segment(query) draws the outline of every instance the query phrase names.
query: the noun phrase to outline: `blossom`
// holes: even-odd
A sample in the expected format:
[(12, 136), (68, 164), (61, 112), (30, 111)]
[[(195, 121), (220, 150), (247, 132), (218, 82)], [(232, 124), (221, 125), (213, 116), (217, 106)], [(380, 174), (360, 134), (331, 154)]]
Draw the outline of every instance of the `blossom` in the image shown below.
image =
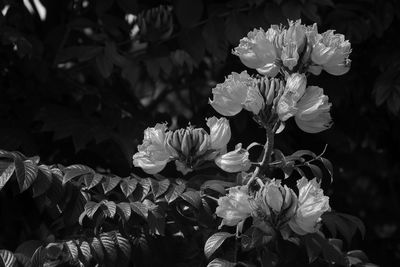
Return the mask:
[(229, 189), (229, 194), (226, 196), (218, 198), (218, 206), (216, 209), (216, 215), (223, 218), (220, 227), (223, 225), (234, 226), (245, 219), (250, 216), (253, 210), (252, 209), (251, 200), (246, 186), (236, 186), (238, 187), (233, 187)]
[(303, 177), (303, 178), (297, 181), (297, 186), (299, 190), (298, 205), (295, 216), (290, 220), (289, 225), (292, 230), (299, 235), (303, 235), (309, 233), (313, 233), (318, 231), (319, 225), (321, 215), (325, 212), (330, 210), (329, 201), (329, 197), (323, 195), (323, 191), (320, 187), (320, 185), (315, 178), (310, 181)]
[(265, 67), (266, 65), (270, 65), (274, 64), (278, 56), (278, 50), (275, 45), (274, 41), (279, 32), (279, 28), (275, 25), (274, 25), (269, 28), (267, 32), (262, 29), (255, 29), (248, 33), (247, 37), (241, 38), (239, 46), (234, 49), (233, 54), (237, 55), (240, 59), (243, 64), (250, 68), (256, 69)]
[(289, 28), (282, 31), (281, 35), (283, 36), (282, 52), (281, 57), (284, 66), (288, 67), (291, 71), (297, 64), (299, 59), (299, 55), (303, 50), (305, 46), (306, 42), (306, 27), (301, 24), (301, 20), (294, 21), (289, 21)]
[(318, 34), (312, 38), (313, 45), (312, 46), (311, 58), (314, 63), (322, 66), (324, 70), (333, 75), (342, 75), (348, 72), (350, 68), (351, 60), (348, 58), (351, 52), (351, 45), (349, 41), (345, 39), (344, 35), (340, 34), (335, 34), (333, 30), (329, 30), (321, 34)]
[(231, 172), (231, 173), (243, 171), (247, 171), (250, 168), (251, 164), (249, 158), (249, 152), (245, 149), (243, 149), (241, 143), (240, 143), (236, 145), (235, 150), (224, 154), (217, 157), (215, 160), (216, 165), (226, 172)]
[(296, 114), (297, 110), (297, 103), (303, 95), (305, 91), (307, 82), (306, 77), (304, 74), (295, 73), (290, 75), (287, 79), (285, 88), (283, 94), (279, 100), (276, 109), (276, 111), (281, 121), (285, 121)]
[(212, 117), (207, 119), (207, 126), (208, 126), (210, 130), (211, 146), (212, 149), (219, 150), (219, 149), (226, 150), (226, 146), (228, 143), (231, 137), (231, 130), (229, 125), (229, 121), (225, 118), (223, 118), (217, 119), (216, 117)]
[(170, 159), (170, 156), (164, 145), (165, 137), (165, 132), (167, 128), (165, 124), (156, 124), (156, 127), (147, 128), (144, 132), (144, 136), (143, 143), (138, 146), (138, 151), (133, 157), (133, 163), (135, 167), (139, 167), (143, 169), (146, 173), (152, 174), (157, 173), (163, 169)]
[(225, 79), (224, 83), (219, 84), (212, 90), (213, 96), (213, 100), (208, 101), (216, 111), (225, 116), (233, 116), (239, 113), (243, 108), (257, 115), (264, 105), (262, 97), (256, 86), (255, 81), (248, 75), (246, 71), (244, 71), (239, 74), (234, 72)]
[(299, 128), (306, 132), (311, 133), (316, 133), (328, 129), (331, 125), (332, 120), (330, 115), (330, 111), (331, 103), (328, 102), (329, 98), (323, 94), (323, 89), (317, 86), (310, 86), (306, 88), (305, 93), (302, 97), (297, 104), (297, 112), (295, 115), (295, 121)]

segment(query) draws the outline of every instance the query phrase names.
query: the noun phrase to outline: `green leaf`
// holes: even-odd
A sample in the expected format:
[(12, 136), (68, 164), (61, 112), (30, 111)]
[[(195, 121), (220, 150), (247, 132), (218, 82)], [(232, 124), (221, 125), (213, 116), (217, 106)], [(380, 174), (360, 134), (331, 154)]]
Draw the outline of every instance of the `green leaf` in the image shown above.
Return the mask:
[(29, 267), (33, 266), (31, 264), (30, 258), (29, 258), (23, 254), (19, 253), (14, 253), (14, 255), (18, 264), (18, 266)]
[(204, 8), (202, 0), (193, 0), (189, 1), (185, 0), (174, 0), (174, 11), (177, 17), (179, 22), (182, 27), (188, 27), (188, 28), (192, 26), (201, 19), (203, 12), (203, 8)]
[(44, 262), (46, 258), (46, 250), (42, 247), (38, 247), (40, 248), (37, 248), (31, 258), (31, 263), (32, 267), (41, 266), (43, 266)]
[(96, 173), (93, 174), (91, 173), (84, 176), (84, 182), (88, 190), (94, 187), (102, 181), (103, 175)]
[(111, 201), (104, 200), (103, 205), (107, 207), (107, 212), (108, 210), (107, 216), (111, 218), (113, 218), (115, 216), (116, 210), (116, 206), (115, 202)]
[(94, 215), (98, 209), (101, 205), (101, 203), (97, 203), (92, 201), (88, 201), (85, 206), (84, 209), (86, 211), (84, 211), (89, 218), (92, 219)]
[(210, 258), (215, 251), (221, 246), (226, 239), (235, 235), (230, 233), (224, 232), (218, 232), (209, 237), (205, 244), (204, 249), (205, 256), (208, 258)]
[(64, 169), (63, 184), (67, 183), (69, 181), (74, 178), (82, 175), (92, 173), (93, 175), (94, 171), (92, 169), (84, 165), (81, 165), (77, 164), (75, 165), (71, 165)]
[(321, 157), (317, 159), (320, 160), (322, 162), (324, 166), (327, 170), (330, 176), (331, 180), (332, 183), (333, 181), (333, 168), (332, 164), (328, 159)]
[(118, 185), (121, 180), (121, 178), (116, 176), (106, 176), (103, 182), (102, 181), (102, 186), (105, 194), (106, 194), (112, 190)]
[(86, 263), (89, 263), (92, 258), (92, 255), (90, 246), (88, 242), (86, 241), (82, 241), (79, 246), (80, 251)]
[(148, 209), (146, 205), (140, 202), (131, 202), (130, 204), (132, 211), (146, 219), (147, 219), (148, 215)]
[(308, 234), (303, 237), (307, 253), (309, 259), (309, 263), (311, 263), (315, 261), (318, 257), (322, 251), (322, 248), (318, 242), (314, 237), (313, 239), (313, 235), (308, 235)]
[(102, 244), (98, 238), (97, 237), (93, 237), (90, 241), (90, 245), (94, 252), (95, 252), (95, 257), (96, 255), (97, 262), (103, 262), (104, 260), (104, 252)]
[(157, 198), (161, 195), (165, 193), (167, 191), (170, 184), (169, 180), (168, 179), (164, 179), (160, 181), (155, 180), (153, 179), (149, 179), (149, 180), (151, 184), (152, 192), (155, 198)]
[(77, 260), (78, 259), (79, 251), (78, 253), (78, 248), (76, 244), (73, 240), (72, 240), (65, 242), (65, 243), (67, 247), (71, 257), (73, 260)]
[(15, 166), (14, 162), (10, 161), (2, 160), (0, 162), (0, 190), (3, 188), (10, 178), (14, 172), (15, 168)]
[(190, 204), (194, 207), (198, 209), (200, 208), (202, 204), (201, 199), (200, 192), (198, 191), (185, 191), (181, 196), (181, 198)]
[(1, 265), (5, 267), (16, 267), (16, 259), (13, 253), (7, 250), (0, 250), (0, 259), (1, 259), (3, 264), (0, 264)]
[(131, 208), (130, 203), (125, 202), (121, 202), (117, 204), (117, 212), (122, 213), (122, 217), (126, 220), (130, 220), (129, 219), (131, 215)]
[(137, 183), (136, 179), (135, 179), (126, 178), (121, 180), (120, 186), (121, 190), (125, 196), (126, 197), (128, 198), (133, 192), (136, 189)]
[(125, 261), (130, 259), (131, 251), (131, 246), (129, 242), (129, 240), (124, 237), (118, 232), (113, 232), (113, 236), (115, 244), (117, 245), (120, 251), (121, 251), (125, 258)]
[(37, 176), (38, 168), (36, 164), (29, 160), (22, 161), (20, 158), (15, 158), (15, 161), (14, 161), (16, 169), (17, 179), (19, 185), (20, 191), (21, 192), (25, 191), (27, 189), (32, 185), (35, 180)]

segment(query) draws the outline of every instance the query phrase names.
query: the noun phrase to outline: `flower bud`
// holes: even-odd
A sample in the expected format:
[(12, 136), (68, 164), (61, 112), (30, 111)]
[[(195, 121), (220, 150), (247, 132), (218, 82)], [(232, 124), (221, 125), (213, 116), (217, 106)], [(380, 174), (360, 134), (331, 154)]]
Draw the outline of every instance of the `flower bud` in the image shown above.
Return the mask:
[(240, 143), (236, 145), (235, 150), (222, 155), (218, 156), (215, 160), (216, 165), (226, 172), (234, 173), (235, 172), (246, 171), (250, 168), (251, 164), (249, 158), (249, 153), (247, 150), (243, 149), (241, 143)]
[(295, 121), (299, 128), (306, 132), (311, 133), (318, 133), (331, 127), (332, 121), (330, 114), (331, 103), (327, 102), (329, 101), (329, 97), (323, 94), (323, 89), (319, 87), (315, 86), (309, 86), (303, 96), (297, 104), (297, 108), (298, 110), (295, 116)]
[(226, 147), (231, 137), (231, 130), (229, 125), (229, 121), (225, 118), (223, 118), (217, 119), (216, 117), (212, 117), (207, 119), (207, 125), (210, 129), (211, 147), (212, 149), (219, 150), (226, 150)]
[(304, 235), (308, 233), (312, 233), (317, 232), (319, 227), (319, 223), (321, 220), (321, 215), (325, 212), (330, 210), (329, 201), (329, 197), (323, 195), (323, 191), (320, 187), (320, 184), (316, 180), (316, 178), (310, 181), (309, 181), (304, 177), (297, 181), (297, 186), (299, 190), (298, 205), (296, 213), (294, 217), (290, 220), (289, 225), (292, 230), (296, 233), (300, 235)]

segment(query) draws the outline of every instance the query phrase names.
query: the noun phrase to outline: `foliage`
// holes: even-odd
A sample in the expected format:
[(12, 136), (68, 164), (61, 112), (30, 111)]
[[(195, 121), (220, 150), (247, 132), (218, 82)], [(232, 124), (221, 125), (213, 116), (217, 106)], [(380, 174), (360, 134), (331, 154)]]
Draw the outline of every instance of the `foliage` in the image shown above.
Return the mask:
[[(67, 167), (79, 162), (92, 167), (90, 172), (67, 177), (68, 182), (63, 183), (66, 168), (61, 165), (46, 165), (34, 157), (30, 158), (17, 153), (4, 152), (1, 158), (1, 205), (2, 229), (0, 233), (0, 247), (14, 252), (18, 262), (22, 261), (16, 248), (25, 241), (35, 239), (46, 249), (48, 244), (66, 240), (76, 242), (99, 235), (93, 232), (95, 221), (108, 222), (105, 233), (118, 229), (123, 220), (118, 204), (127, 200), (127, 193), (143, 194), (143, 182), (125, 182), (125, 176), (131, 181), (140, 181), (131, 173), (132, 157), (146, 127), (162, 121), (169, 121), (173, 128), (184, 126), (189, 119), (193, 125), (202, 125), (204, 116), (214, 114), (206, 103), (212, 87), (229, 71), (241, 68), (237, 59), (230, 55), (230, 51), (246, 33), (256, 27), (267, 27), (272, 23), (286, 23), (286, 19), (302, 18), (307, 23), (318, 22), (320, 29), (332, 28), (345, 35), (353, 43), (352, 68), (348, 74), (335, 80), (324, 74), (312, 79), (322, 85), (333, 102), (334, 128), (322, 134), (310, 136), (298, 132), (290, 122), (286, 126), (287, 131), (276, 138), (275, 142), (286, 156), (305, 147), (319, 152), (328, 143), (326, 154), (334, 164), (333, 169), (320, 160), (312, 161), (312, 155), (288, 160), (298, 166), (308, 161), (309, 166), (299, 166), (306, 176), (334, 174), (332, 201), (335, 209), (358, 215), (366, 224), (368, 234), (362, 244), (357, 234), (353, 245), (345, 248), (362, 247), (374, 262), (393, 267), (398, 259), (398, 215), (392, 212), (400, 207), (396, 191), (399, 187), (398, 153), (400, 148), (398, 118), (400, 103), (397, 84), (398, 72), (398, 25), (400, 10), (398, 1), (286, 0), (210, 1), (206, 0), (186, 1), (70, 0), (40, 1), (48, 12), (42, 20), (34, 1), (14, 1), (2, 0), (1, 4), (0, 25), (1, 49), (0, 148), (11, 151), (19, 150), (27, 155), (40, 155), (45, 163), (61, 163)], [(181, 262), (182, 266), (192, 266), (187, 262), (203, 259), (203, 247), (193, 240), (206, 241), (208, 236), (202, 236), (194, 229), (186, 229), (189, 239), (159, 237), (156, 242), (151, 234), (158, 231), (155, 216), (150, 209), (153, 232), (134, 233), (141, 237), (134, 243), (122, 231), (118, 232), (139, 247), (165, 250), (163, 263), (175, 261), (177, 253), (169, 249), (171, 242), (189, 257)], [(261, 140), (265, 136), (242, 112), (232, 124), (234, 141), (248, 145), (255, 138)], [(208, 221), (204, 213), (209, 208), (191, 209), (200, 202), (191, 192), (186, 199), (178, 198), (170, 202), (180, 207), (175, 213), (185, 215), (182, 224), (195, 222), (192, 216)], [(79, 225), (79, 216), (85, 209), (86, 201), (101, 203), (92, 218), (82, 216), (83, 231)], [(203, 180), (214, 179), (205, 174), (190, 173), (187, 181), (198, 190)], [(211, 191), (214, 197), (221, 196), (225, 188), (208, 181), (201, 189)], [(150, 267), (156, 260), (143, 250), (138, 257)], [(186, 182), (169, 178), (169, 188), (186, 188)], [(158, 205), (151, 192), (137, 202)], [(168, 167), (163, 173), (166, 177), (182, 177)], [(273, 156), (277, 162), (289, 158), (275, 150)], [(131, 219), (146, 219), (131, 208)], [(344, 237), (339, 221), (337, 233), (332, 232), (332, 237)], [(114, 217), (108, 209), (111, 201), (117, 205)], [(4, 251), (1, 258), (13, 260), (12, 254)], [(119, 176), (120, 180), (108, 193), (103, 187), (111, 188)], [(128, 14), (138, 15), (137, 21), (129, 19)], [(135, 174), (145, 177), (141, 171), (134, 169)], [(213, 259), (215, 265), (225, 260)], [(191, 203), (188, 209), (180, 202)], [(276, 175), (287, 175), (290, 169)], [(246, 130), (255, 134), (248, 138)], [(60, 250), (69, 252), (62, 246), (56, 246)], [(135, 24), (139, 25), (140, 31), (136, 33)], [(206, 197), (201, 204), (209, 203)], [(73, 206), (79, 209), (72, 214)], [(24, 2), (31, 3), (31, 10)], [(150, 243), (140, 245), (143, 240)], [(350, 255), (361, 255), (357, 251)], [(323, 185), (329, 181), (322, 179)]]

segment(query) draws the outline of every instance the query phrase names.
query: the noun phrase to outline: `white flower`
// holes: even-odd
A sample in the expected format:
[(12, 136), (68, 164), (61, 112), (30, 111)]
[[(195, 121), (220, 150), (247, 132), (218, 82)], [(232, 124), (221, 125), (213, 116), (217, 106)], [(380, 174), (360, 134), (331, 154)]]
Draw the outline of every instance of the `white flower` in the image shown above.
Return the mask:
[(316, 180), (316, 178), (310, 181), (303, 177), (303, 178), (297, 181), (297, 186), (299, 190), (298, 205), (295, 216), (291, 220), (289, 223), (290, 228), (296, 233), (300, 235), (304, 235), (308, 233), (313, 233), (319, 230), (319, 226), (320, 218), (323, 213), (330, 210), (329, 201), (329, 197), (323, 195), (323, 191), (320, 187), (320, 184)]
[(311, 58), (314, 63), (322, 66), (324, 70), (333, 75), (342, 75), (348, 72), (350, 68), (351, 60), (348, 58), (351, 52), (351, 45), (349, 41), (345, 39), (344, 35), (340, 34), (335, 34), (333, 29), (320, 34), (318, 34), (314, 37), (313, 42), (314, 42), (313, 47), (311, 54)]
[(225, 118), (223, 118), (217, 119), (216, 117), (212, 117), (207, 119), (207, 125), (210, 129), (211, 147), (212, 149), (219, 150), (226, 150), (226, 146), (228, 143), (231, 137), (231, 130), (229, 125), (229, 121)]
[(281, 35), (283, 35), (283, 39), (282, 50), (281, 58), (284, 66), (288, 67), (291, 71), (297, 64), (299, 59), (299, 55), (303, 50), (306, 43), (306, 27), (301, 24), (301, 20), (289, 21), (289, 28), (282, 31)]
[(225, 116), (233, 116), (237, 114), (244, 108), (256, 114), (260, 111), (264, 104), (263, 99), (257, 88), (254, 80), (248, 75), (246, 71), (239, 74), (234, 72), (225, 79), (224, 83), (219, 84), (212, 90), (213, 96), (213, 100), (208, 101), (214, 109), (221, 114)]
[(240, 222), (244, 220), (251, 215), (252, 211), (252, 207), (250, 201), (250, 196), (248, 195), (248, 191), (246, 186), (236, 186), (238, 187), (233, 187), (229, 189), (229, 194), (226, 196), (218, 198), (218, 206), (216, 209), (216, 215), (223, 218), (220, 228), (223, 225), (234, 226)]
[(226, 172), (234, 173), (235, 172), (246, 171), (250, 168), (251, 164), (249, 158), (249, 153), (247, 150), (243, 149), (241, 143), (240, 143), (236, 145), (235, 150), (222, 155), (218, 156), (215, 160), (216, 165)]
[(133, 157), (133, 163), (135, 167), (139, 167), (143, 169), (146, 173), (152, 174), (157, 173), (163, 169), (170, 159), (170, 156), (166, 149), (164, 144), (165, 138), (165, 132), (167, 128), (165, 124), (156, 124), (156, 126), (151, 128), (147, 128), (144, 132), (144, 136), (143, 143), (138, 146), (138, 151)]
[(239, 57), (243, 64), (250, 68), (257, 69), (262, 68), (268, 64), (273, 64), (278, 56), (278, 52), (274, 42), (275, 39), (278, 34), (278, 28), (276, 26), (272, 26), (266, 33), (263, 29), (255, 29), (248, 33), (247, 37), (241, 39), (239, 46), (234, 49), (233, 53)]
[(296, 104), (299, 100), (304, 94), (307, 82), (305, 74), (294, 73), (289, 76), (287, 80), (283, 95), (282, 95), (277, 104), (276, 111), (281, 121), (285, 121), (296, 114), (297, 110)]
[(295, 121), (299, 128), (306, 132), (311, 133), (317, 133), (327, 129), (331, 126), (331, 122), (332, 120), (330, 114), (331, 103), (328, 102), (329, 98), (323, 94), (323, 89), (319, 87), (315, 86), (310, 86), (306, 88), (306, 92), (297, 104), (297, 108), (298, 110), (295, 116)]

